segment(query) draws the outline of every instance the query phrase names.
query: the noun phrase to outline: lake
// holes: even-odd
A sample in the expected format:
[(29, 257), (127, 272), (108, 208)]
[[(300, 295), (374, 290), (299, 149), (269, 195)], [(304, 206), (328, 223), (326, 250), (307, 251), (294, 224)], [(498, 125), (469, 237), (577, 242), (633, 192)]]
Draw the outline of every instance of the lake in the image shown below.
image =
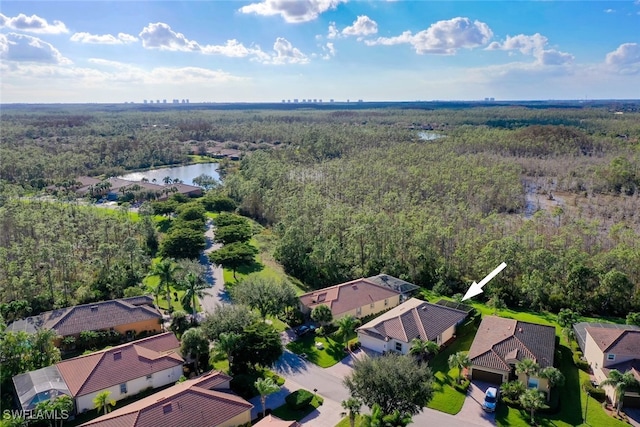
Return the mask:
[(183, 166), (166, 167), (139, 172), (128, 173), (117, 178), (133, 181), (141, 181), (144, 177), (151, 183), (155, 179), (158, 184), (164, 184), (164, 178), (168, 176), (172, 179), (180, 179), (184, 184), (195, 185), (192, 179), (204, 174), (208, 175), (219, 181), (218, 167), (218, 163), (201, 163)]

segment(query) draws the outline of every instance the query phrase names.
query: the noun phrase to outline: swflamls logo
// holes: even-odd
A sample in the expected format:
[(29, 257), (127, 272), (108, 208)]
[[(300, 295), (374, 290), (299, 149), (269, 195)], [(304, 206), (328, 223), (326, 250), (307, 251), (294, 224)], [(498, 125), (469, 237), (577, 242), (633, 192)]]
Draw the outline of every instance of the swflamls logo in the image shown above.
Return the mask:
[(2, 419), (7, 420), (11, 419), (38, 420), (67, 420), (70, 416), (70, 412), (67, 410), (39, 410), (35, 409), (31, 410), (7, 410), (2, 411)]

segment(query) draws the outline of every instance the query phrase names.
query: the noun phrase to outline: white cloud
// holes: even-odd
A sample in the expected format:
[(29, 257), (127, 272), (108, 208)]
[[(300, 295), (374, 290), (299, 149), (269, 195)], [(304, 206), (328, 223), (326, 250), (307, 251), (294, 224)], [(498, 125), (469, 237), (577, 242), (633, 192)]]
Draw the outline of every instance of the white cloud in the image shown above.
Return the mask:
[(315, 19), (321, 14), (330, 9), (335, 9), (340, 4), (348, 0), (263, 0), (262, 2), (249, 4), (240, 8), (239, 11), (246, 14), (255, 14), (263, 16), (267, 16), (280, 15), (286, 22), (293, 23), (307, 22)]
[(640, 45), (637, 43), (625, 43), (620, 45), (617, 49), (607, 54), (605, 60), (605, 64), (616, 71), (625, 74), (631, 74), (640, 73)]
[(43, 34), (54, 34), (67, 33), (68, 30), (63, 22), (55, 20), (50, 24), (47, 20), (36, 15), (28, 16), (21, 13), (15, 17), (8, 17), (0, 13), (0, 27), (5, 27), (15, 30)]
[(368, 17), (364, 15), (360, 15), (356, 19), (351, 26), (347, 26), (342, 30), (342, 34), (348, 36), (365, 36), (375, 34), (378, 32), (378, 27), (376, 22), (372, 20)]
[(54, 46), (36, 37), (14, 33), (0, 34), (0, 58), (6, 61), (58, 64), (69, 64), (72, 62), (63, 56)]
[(414, 34), (410, 31), (405, 31), (401, 35), (393, 37), (380, 37), (375, 40), (368, 40), (364, 42), (369, 46), (376, 45), (386, 45), (409, 44), (413, 47), (418, 54), (430, 53), (437, 54), (446, 54), (451, 55), (456, 53), (460, 49), (465, 48), (469, 49), (484, 45), (492, 38), (493, 34), (488, 25), (477, 20), (472, 22), (469, 18), (463, 17), (458, 17), (448, 20), (439, 21), (433, 24), (427, 29)]
[(124, 33), (120, 33), (116, 36), (112, 35), (113, 34), (96, 35), (85, 32), (79, 32), (73, 34), (70, 39), (71, 41), (90, 44), (127, 44), (132, 43), (138, 41), (137, 37)]
[(302, 53), (299, 49), (295, 48), (289, 41), (282, 37), (278, 37), (275, 42), (273, 48), (276, 54), (271, 57), (272, 58), (268, 61), (273, 64), (305, 64), (309, 62), (308, 57)]
[(196, 41), (188, 40), (184, 34), (173, 31), (169, 25), (165, 23), (157, 22), (159, 23), (151, 23), (145, 27), (139, 35), (142, 41), (143, 47), (150, 49), (157, 49), (171, 51), (176, 51), (195, 52), (212, 55), (216, 54), (225, 56), (238, 58), (250, 56), (254, 57), (260, 60), (267, 60), (270, 56), (263, 52), (259, 46), (247, 47), (237, 40), (233, 39), (229, 40), (223, 45), (201, 45)]
[(182, 33), (174, 32), (168, 24), (160, 22), (156, 23), (151, 23), (146, 26), (139, 35), (142, 41), (143, 47), (151, 49), (156, 49), (174, 51), (200, 51), (200, 47), (197, 42), (188, 40)]
[(328, 60), (332, 57), (334, 57), (336, 53), (336, 50), (333, 42), (328, 42), (322, 47), (322, 51), (326, 53), (322, 56), (322, 59)]
[(533, 35), (527, 35), (521, 34), (514, 36), (507, 36), (503, 42), (493, 42), (485, 49), (488, 50), (518, 51), (524, 55), (531, 55), (536, 58), (536, 62), (541, 65), (563, 65), (571, 63), (574, 59), (573, 55), (553, 49), (546, 49), (549, 40), (543, 35), (537, 33)]
[(340, 34), (340, 33), (336, 26), (335, 22), (330, 22), (328, 29), (327, 39), (333, 39), (337, 38)]
[(604, 12), (610, 14), (610, 13), (614, 13), (616, 11), (613, 9), (608, 8), (610, 9), (605, 9)]

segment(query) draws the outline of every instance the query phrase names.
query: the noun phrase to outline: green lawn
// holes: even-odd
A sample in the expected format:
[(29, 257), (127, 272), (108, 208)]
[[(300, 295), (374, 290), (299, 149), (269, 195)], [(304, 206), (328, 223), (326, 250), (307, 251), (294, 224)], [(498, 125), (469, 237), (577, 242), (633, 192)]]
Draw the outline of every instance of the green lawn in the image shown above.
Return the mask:
[[(356, 418), (355, 423), (355, 427), (360, 427), (364, 426), (365, 417), (362, 415), (357, 415)], [(345, 417), (334, 427), (350, 427), (349, 417)]]
[(311, 402), (312, 403), (305, 408), (300, 410), (295, 410), (289, 407), (286, 403), (272, 411), (273, 415), (283, 420), (290, 421), (299, 421), (315, 410), (323, 404), (323, 398), (316, 395)]
[(458, 413), (462, 407), (466, 395), (456, 390), (453, 386), (459, 373), (457, 368), (450, 369), (448, 365), (448, 359), (450, 355), (460, 351), (468, 352), (478, 327), (469, 322), (468, 323), (459, 328), (456, 340), (433, 358), (429, 363), (434, 375), (434, 394), (433, 398), (428, 405), (429, 408), (452, 414)]
[[(287, 348), (298, 355), (305, 354), (307, 360), (323, 368), (326, 368), (335, 365), (348, 355), (344, 350), (346, 346), (344, 342), (339, 342), (329, 337), (320, 337), (312, 333), (308, 333), (296, 341), (287, 344)], [(324, 347), (322, 350), (316, 348), (315, 343), (320, 341)], [(355, 332), (349, 338), (351, 341), (355, 336)]]
[(195, 154), (197, 155), (188, 155), (190, 164), (205, 163), (210, 163), (217, 162), (217, 160), (212, 157), (204, 155), (199, 155)]

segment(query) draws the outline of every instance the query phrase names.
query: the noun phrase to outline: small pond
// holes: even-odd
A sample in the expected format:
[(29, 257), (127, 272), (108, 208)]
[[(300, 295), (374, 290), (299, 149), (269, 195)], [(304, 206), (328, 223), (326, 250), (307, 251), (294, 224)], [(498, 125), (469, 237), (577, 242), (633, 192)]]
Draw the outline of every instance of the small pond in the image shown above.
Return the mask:
[(132, 181), (141, 181), (144, 177), (150, 182), (156, 182), (163, 185), (166, 176), (173, 180), (178, 179), (185, 184), (194, 185), (193, 179), (203, 174), (208, 175), (219, 181), (218, 167), (218, 163), (200, 163), (190, 165), (158, 168), (145, 171), (129, 173), (118, 177), (119, 178)]

